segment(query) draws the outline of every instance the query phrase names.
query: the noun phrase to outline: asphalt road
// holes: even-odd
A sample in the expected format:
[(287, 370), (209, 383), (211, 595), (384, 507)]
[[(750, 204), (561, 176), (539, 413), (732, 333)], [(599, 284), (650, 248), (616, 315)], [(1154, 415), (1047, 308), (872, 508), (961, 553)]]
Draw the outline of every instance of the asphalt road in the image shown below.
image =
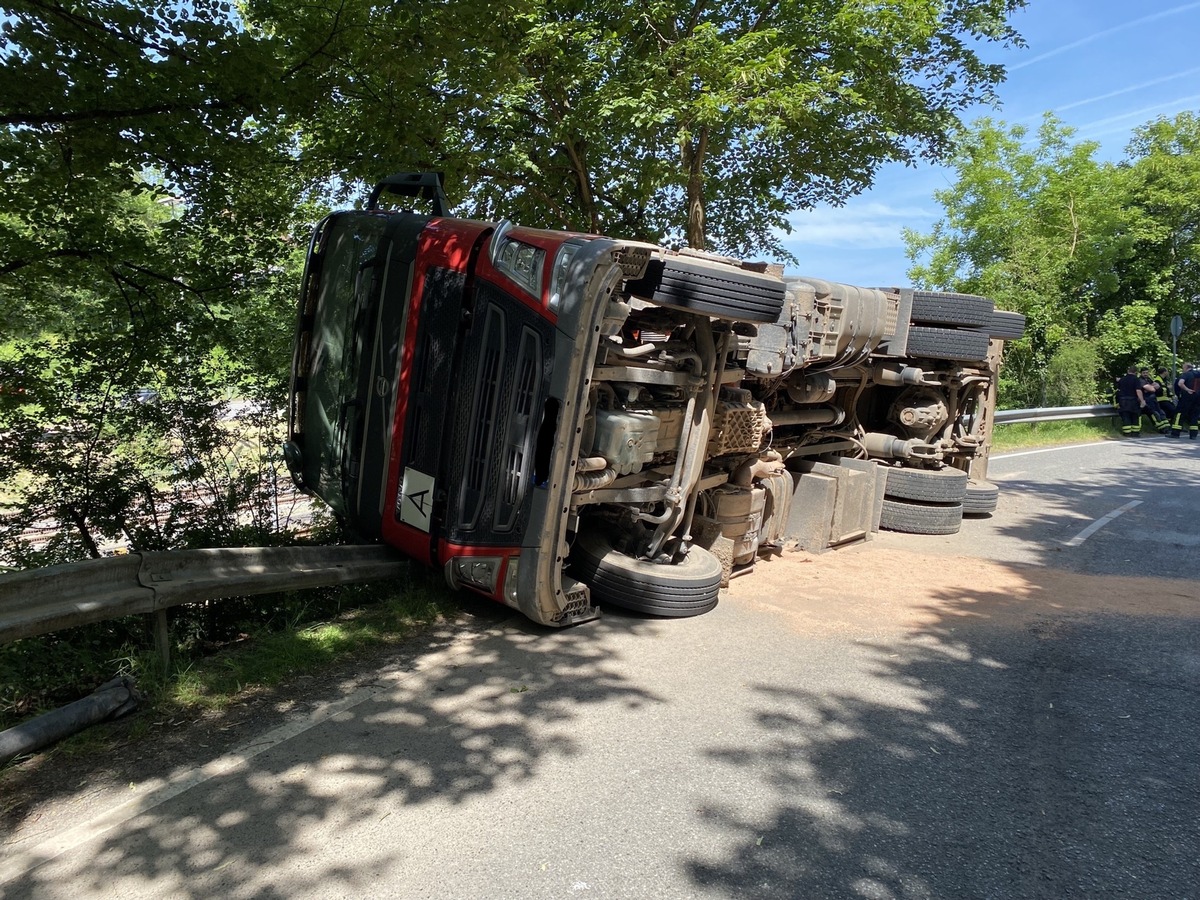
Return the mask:
[[(1037, 564), (1096, 574), (1149, 575), (1194, 579), (1200, 569), (1200, 441), (1153, 436), (1123, 441), (1004, 454), (990, 461), (989, 479), (1001, 487), (1003, 499), (994, 517), (969, 523), (958, 535), (920, 540), (923, 548), (938, 546), (950, 551), (994, 560)], [(1116, 517), (1090, 533), (1084, 534), (1099, 521), (1115, 513)]]
[(564, 632), (546, 632), (515, 617), (478, 611), (458, 630), (434, 635), (427, 651), (402, 654), (330, 704), (316, 707), (214, 759), (198, 747), (196, 764), (80, 808), (78, 819), (42, 831), (31, 825), (8, 837), (0, 861), (0, 895), (30, 897), (765, 898), (1200, 898), (1200, 592), (1195, 587), (1195, 518), (1200, 506), (1200, 445), (1147, 440), (996, 459), (990, 472), (1002, 490), (999, 512), (946, 539), (886, 535), (872, 545), (815, 557), (795, 553), (769, 562), (771, 578), (741, 578), (713, 613), (691, 620), (657, 621), (611, 611), (599, 622)]

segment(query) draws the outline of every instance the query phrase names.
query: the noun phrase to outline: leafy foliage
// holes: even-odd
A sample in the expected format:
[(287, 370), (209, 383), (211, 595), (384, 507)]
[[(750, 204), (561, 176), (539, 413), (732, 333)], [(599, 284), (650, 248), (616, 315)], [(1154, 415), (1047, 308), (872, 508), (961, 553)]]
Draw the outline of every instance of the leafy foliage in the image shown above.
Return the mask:
[[(1137, 130), (1127, 150), (1130, 158), (1129, 181), (1130, 202), (1140, 211), (1144, 225), (1136, 253), (1119, 272), (1135, 294), (1156, 307), (1156, 325), (1161, 325), (1178, 313), (1184, 321), (1183, 345), (1188, 356), (1195, 357), (1200, 349), (1200, 115), (1186, 112), (1170, 120), (1158, 119)], [(1165, 326), (1157, 333), (1167, 334)]]
[(1069, 338), (1060, 345), (1051, 358), (1046, 368), (1044, 406), (1069, 406), (1090, 405), (1099, 401), (1096, 392), (1097, 378), (1101, 368), (1101, 357), (1095, 345), (1085, 339)]
[[(261, 490), (258, 479), (224, 464), (237, 440), (220, 416), (230, 397), (251, 398), (260, 407), (279, 408), (286, 369), (295, 270), (304, 238), (302, 188), (280, 112), (286, 76), (269, 46), (241, 28), (233, 6), (218, 1), (153, 6), (104, 0), (86, 3), (14, 3), (0, 28), (0, 166), (0, 325), (6, 338), (0, 349), (0, 470), (16, 477), (4, 488), (6, 557), (24, 565), (99, 555), (105, 541), (118, 540), (145, 549), (235, 540), (239, 509)], [(51, 545), (32, 552), (14, 539), (24, 528), (49, 521), (62, 526)]]
[(868, 186), (882, 162), (940, 156), (960, 113), (973, 102), (989, 100), (1004, 71), (980, 60), (973, 41), (1016, 42), (1006, 17), (1024, 0), (966, 0), (952, 4), (915, 0), (778, 3), (773, 0), (703, 3), (692, 0), (579, 0), (441, 4), (428, 0), (400, 5), (349, 0), (334, 7), (298, 6), (278, 0), (249, 0), (245, 11), (250, 20), (282, 41), (328, 98), (303, 125), (305, 151), (337, 173), (368, 182), (397, 169), (443, 169), (464, 213), (483, 218), (511, 217), (525, 224), (657, 239), (673, 234), (693, 245), (741, 255), (784, 254), (777, 237), (791, 211), (822, 201), (838, 202)]
[(1160, 120), (1137, 131), (1127, 160), (1115, 165), (1095, 161), (1096, 144), (1073, 141), (1072, 131), (1048, 115), (1035, 138), (1020, 126), (1010, 128), (985, 118), (962, 132), (951, 165), (958, 177), (951, 187), (934, 195), (946, 212), (929, 234), (906, 233), (912, 278), (921, 285), (982, 294), (994, 298), (999, 308), (1024, 312), (1028, 321), (1026, 337), (1007, 348), (1001, 395), (1005, 404), (1036, 405), (1043, 400), (1044, 377), (1053, 361), (1082, 360), (1082, 339), (1099, 352), (1096, 391), (1108, 380), (1099, 371), (1118, 372), (1130, 364), (1155, 365), (1171, 361), (1167, 340), (1170, 317), (1181, 313), (1191, 329), (1182, 350), (1195, 354), (1200, 291), (1200, 246), (1197, 242), (1197, 209), (1200, 203), (1200, 127), (1195, 116), (1184, 114), (1172, 121)]

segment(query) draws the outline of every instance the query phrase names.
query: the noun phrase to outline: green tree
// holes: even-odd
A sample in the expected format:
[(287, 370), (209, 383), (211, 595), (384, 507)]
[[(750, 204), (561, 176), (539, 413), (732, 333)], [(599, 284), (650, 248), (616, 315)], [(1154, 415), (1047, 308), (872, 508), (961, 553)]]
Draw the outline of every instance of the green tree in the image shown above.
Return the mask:
[(97, 554), (103, 541), (119, 537), (148, 548), (178, 545), (204, 516), (233, 530), (232, 499), (251, 490), (220, 459), (232, 437), (219, 415), (230, 396), (256, 396), (278, 408), (286, 365), (296, 254), (304, 244), (295, 223), (302, 185), (280, 111), (289, 76), (269, 45), (243, 29), (231, 3), (145, 5), (117, 0), (9, 3), (0, 29), (0, 266), (0, 433), (0, 471), (11, 479), (4, 485), (7, 535), (33, 523), (58, 522), (63, 530), (49, 560)]
[[(1131, 257), (1147, 224), (1141, 210), (1130, 205), (1129, 168), (1095, 161), (1096, 143), (1072, 143), (1073, 131), (1048, 115), (1032, 142), (1027, 129), (983, 119), (962, 133), (950, 166), (957, 176), (952, 186), (934, 195), (946, 213), (929, 234), (904, 233), (912, 266), (909, 273), (916, 285), (981, 294), (993, 298), (999, 308), (1023, 312), (1027, 318), (1027, 335), (1008, 349), (1008, 360), (1015, 368), (1005, 383), (1005, 402), (1039, 404), (1047, 365), (1068, 339), (1111, 335), (1118, 322), (1133, 322), (1123, 311), (1133, 298), (1118, 273)], [(1124, 365), (1130, 360), (1117, 354), (1117, 342), (1108, 339), (1097, 343), (1104, 365)], [(1141, 337), (1140, 348), (1152, 343), (1149, 332)]]
[(1153, 121), (1135, 131), (1123, 162), (1103, 165), (1094, 161), (1095, 144), (1072, 142), (1072, 132), (1048, 115), (1034, 145), (1025, 129), (982, 120), (963, 134), (951, 164), (957, 175), (954, 185), (934, 195), (946, 212), (929, 235), (906, 233), (912, 276), (918, 284), (979, 293), (993, 297), (1000, 307), (1025, 312), (1029, 321), (1028, 336), (1006, 350), (1005, 400), (1020, 405), (1037, 402), (1042, 374), (1071, 339), (1090, 340), (1105, 371), (1121, 372), (1129, 365), (1165, 364), (1170, 359), (1167, 338), (1171, 317), (1179, 314), (1186, 323), (1180, 349), (1186, 357), (1200, 352), (1200, 137), (1200, 117), (1191, 112)]
[[(1200, 353), (1200, 164), (1200, 116), (1187, 111), (1171, 119), (1158, 119), (1136, 130), (1127, 150), (1129, 161), (1130, 204), (1140, 212), (1144, 227), (1139, 231), (1136, 252), (1118, 270), (1122, 281), (1130, 286), (1131, 294), (1154, 306), (1153, 328), (1156, 335), (1168, 335), (1171, 316), (1181, 315), (1185, 323), (1181, 347), (1187, 357)], [(1159, 358), (1166, 358), (1164, 349)]]
[(654, 238), (675, 234), (692, 246), (745, 255), (783, 252), (777, 237), (791, 211), (823, 201), (837, 202), (868, 186), (882, 162), (941, 156), (963, 108), (989, 99), (1004, 70), (981, 60), (974, 41), (1018, 42), (1006, 19), (1025, 0), (966, 0), (952, 4), (923, 0), (797, 2), (673, 0), (518, 0), (481, 6), (420, 0), (400, 5), (349, 0), (334, 7), (300, 6), (279, 0), (248, 0), (247, 18), (280, 40), (328, 99), (305, 124), (305, 151), (337, 174), (369, 182), (395, 169), (445, 169), (451, 194), (465, 213), (486, 218), (512, 217), (526, 224)]

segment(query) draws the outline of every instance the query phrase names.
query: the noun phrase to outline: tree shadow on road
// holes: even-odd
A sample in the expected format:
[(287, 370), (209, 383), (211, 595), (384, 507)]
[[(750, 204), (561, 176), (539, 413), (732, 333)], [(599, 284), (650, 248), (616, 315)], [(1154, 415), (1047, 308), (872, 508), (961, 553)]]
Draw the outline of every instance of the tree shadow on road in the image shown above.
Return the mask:
[[(121, 814), (91, 824), (110, 828), (88, 840), (7, 847), (0, 869), (22, 854), (28, 862), (5, 895), (373, 896), (420, 884), (425, 896), (440, 897), (437, 865), (461, 874), (489, 839), (503, 838), (492, 858), (512, 862), (545, 824), (544, 841), (564, 856), (598, 832), (613, 842), (628, 830), (622, 863), (599, 854), (589, 864), (629, 890), (612, 896), (673, 896), (662, 884), (701, 897), (1047, 898), (1191, 896), (1200, 880), (1199, 766), (1200, 622), (1194, 597), (1136, 616), (1063, 596), (1066, 575), (1052, 581), (1041, 568), (1010, 566), (1006, 588), (934, 589), (914, 620), (852, 623), (842, 630), (800, 632), (822, 608), (805, 609), (799, 578), (780, 601), (794, 613), (728, 596), (714, 614), (684, 623), (614, 616), (580, 629), (550, 632), (516, 617), (450, 627), (347, 691), (345, 706), (306, 730), (304, 719), (281, 723), (295, 730), (254, 759), (204, 771), (204, 788), (148, 797), (136, 816)], [(599, 766), (645, 769), (595, 781), (586, 809), (567, 797)], [(1070, 576), (1081, 598), (1111, 588), (1110, 579)], [(638, 783), (642, 806), (629, 808), (619, 793)], [(561, 878), (537, 895), (560, 896)]]
[(761, 682), (751, 685), (753, 725), (768, 736), (750, 745), (705, 747), (708, 756), (757, 782), (767, 810), (728, 799), (709, 802), (703, 818), (727, 835), (722, 854), (692, 857), (687, 867), (696, 885), (717, 897), (1062, 898), (1195, 896), (1200, 880), (1200, 778), (1198, 774), (1200, 669), (1200, 616), (1056, 613), (1057, 600), (1032, 582), (1026, 597), (984, 592), (935, 595), (936, 621), (893, 638), (858, 643), (867, 689), (858, 681), (821, 691)]
[[(176, 897), (321, 895), (370, 896), (382, 877), (405, 864), (406, 845), (363, 839), (383, 828), (394, 829), (414, 846), (442, 842), (451, 854), (454, 835), (405, 832), (404, 818), (412, 808), (432, 805), (449, 809), (502, 789), (520, 789), (549, 765), (573, 765), (583, 750), (577, 730), (596, 705), (633, 709), (659, 702), (654, 692), (627, 679), (622, 659), (598, 640), (605, 622), (589, 625), (590, 633), (544, 629), (517, 617), (499, 618), (486, 612), (474, 625), (459, 623), (426, 636), (424, 646), (393, 661), (310, 729), (302, 718), (284, 722), (285, 740), (276, 732), (261, 736), (273, 746), (247, 763), (233, 754), (197, 770), (182, 764), (174, 774), (178, 786), (208, 776), (203, 790), (174, 789), (169, 785), (148, 793), (135, 817), (118, 810), (92, 824), (93, 829), (113, 825), (75, 858), (53, 846), (13, 846), (8, 852), (24, 855), (25, 872), (5, 887), (7, 896), (40, 895), (73, 884), (82, 892), (118, 893), (123, 885)], [(629, 618), (619, 626), (653, 639), (663, 623)], [(346, 842), (344, 852), (310, 844), (318, 833)], [(280, 859), (296, 859), (292, 880), (278, 882)], [(253, 741), (240, 752), (255, 753)]]

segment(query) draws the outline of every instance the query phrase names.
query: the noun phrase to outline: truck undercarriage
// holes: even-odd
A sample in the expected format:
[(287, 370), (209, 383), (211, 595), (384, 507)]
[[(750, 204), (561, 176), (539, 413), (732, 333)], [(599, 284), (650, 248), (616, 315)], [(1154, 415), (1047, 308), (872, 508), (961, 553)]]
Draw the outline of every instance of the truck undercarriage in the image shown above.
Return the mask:
[[(656, 255), (649, 276), (631, 281), (611, 306), (598, 346), (582, 426), (582, 448), (571, 498), (573, 547), (568, 571), (601, 600), (661, 615), (690, 615), (715, 606), (719, 584), (752, 567), (760, 554), (779, 551), (790, 541), (816, 551), (868, 535), (878, 527), (886, 502), (895, 524), (908, 530), (942, 530), (960, 524), (970, 465), (986, 442), (984, 411), (994, 372), (989, 363), (991, 303), (978, 297), (858, 287), (805, 278), (779, 280), (698, 255)], [(837, 533), (805, 519), (829, 514), (823, 507), (796, 507), (798, 482), (816, 477), (847, 482), (833, 486), (845, 493), (854, 480), (878, 482), (854, 504), (835, 504)], [(687, 303), (684, 289), (663, 290), (687, 282), (704, 303)], [(908, 342), (913, 337), (923, 356), (909, 355)], [(762, 299), (775, 286), (775, 304)]]

